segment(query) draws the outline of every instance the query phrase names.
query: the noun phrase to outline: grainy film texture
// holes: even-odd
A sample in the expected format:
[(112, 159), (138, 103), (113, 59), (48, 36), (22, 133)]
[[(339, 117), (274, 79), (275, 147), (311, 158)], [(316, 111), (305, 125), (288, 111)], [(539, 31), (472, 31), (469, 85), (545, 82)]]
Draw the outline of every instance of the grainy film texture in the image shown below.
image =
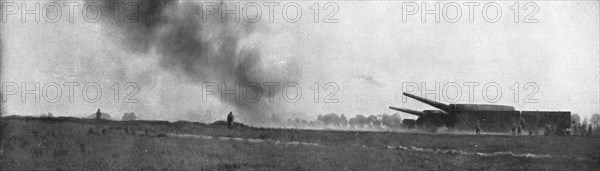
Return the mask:
[(600, 3), (595, 1), (348, 1), (156, 0), (0, 0), (0, 170), (596, 170), (600, 169)]

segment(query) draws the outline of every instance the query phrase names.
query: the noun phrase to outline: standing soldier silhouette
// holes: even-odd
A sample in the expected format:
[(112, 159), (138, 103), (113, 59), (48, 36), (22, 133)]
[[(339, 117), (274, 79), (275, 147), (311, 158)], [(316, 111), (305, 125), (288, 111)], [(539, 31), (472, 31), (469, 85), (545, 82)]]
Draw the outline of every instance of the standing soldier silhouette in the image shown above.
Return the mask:
[(480, 130), (481, 132), (480, 126), (479, 119), (476, 123), (476, 128), (475, 132), (476, 130), (476, 135), (480, 135)]
[(234, 116), (233, 116), (232, 112), (228, 112), (230, 113), (227, 115), (227, 118), (228, 128), (231, 129), (233, 125)]
[(101, 113), (99, 108), (96, 113), (96, 120), (100, 120), (101, 118)]
[(512, 131), (512, 135), (516, 135), (516, 133), (517, 123), (514, 123), (511, 129)]
[(522, 131), (523, 133), (523, 128), (525, 124), (525, 122), (524, 118), (521, 118), (519, 121), (518, 125), (517, 126), (517, 134), (520, 135), (521, 135)]

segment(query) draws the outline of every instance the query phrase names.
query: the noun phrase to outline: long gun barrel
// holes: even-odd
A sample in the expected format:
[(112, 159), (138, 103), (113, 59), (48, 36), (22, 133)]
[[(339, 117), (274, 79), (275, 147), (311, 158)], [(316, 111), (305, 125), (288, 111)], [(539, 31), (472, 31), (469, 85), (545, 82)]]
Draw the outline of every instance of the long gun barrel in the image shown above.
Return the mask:
[(391, 106), (389, 106), (389, 109), (395, 110), (411, 114), (415, 115), (420, 116), (424, 115), (424, 112), (420, 111), (413, 110), (409, 109), (399, 108)]
[(404, 92), (403, 95), (407, 96), (414, 99), (427, 104), (444, 111), (448, 113), (450, 108), (449, 105), (441, 103), (434, 101), (419, 97), (420, 96), (415, 96), (415, 95)]

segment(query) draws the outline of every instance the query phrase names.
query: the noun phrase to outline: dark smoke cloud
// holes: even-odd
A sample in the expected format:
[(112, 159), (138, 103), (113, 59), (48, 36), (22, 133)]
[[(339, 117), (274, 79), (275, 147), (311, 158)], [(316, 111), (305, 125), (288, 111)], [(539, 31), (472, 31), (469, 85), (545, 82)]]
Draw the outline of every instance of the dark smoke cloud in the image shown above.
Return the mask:
[[(177, 1), (171, 0), (141, 0), (133, 1), (111, 0), (103, 0), (101, 5), (105, 10), (104, 14), (115, 14), (115, 10), (124, 11), (128, 11), (127, 14), (121, 15), (125, 12), (119, 12), (119, 21), (110, 24), (115, 24), (127, 34), (127, 37), (125, 45), (131, 46), (127, 48), (136, 52), (147, 52), (155, 41), (156, 37), (155, 33), (159, 25), (166, 23), (164, 12), (165, 8)], [(135, 19), (134, 24), (129, 22)], [(136, 11), (133, 13), (129, 13), (129, 11)], [(108, 19), (114, 21), (114, 18)], [(97, 2), (94, 0), (90, 1), (93, 2)], [(105, 17), (109, 16), (104, 15)]]
[[(226, 82), (231, 85), (236, 82), (243, 86), (250, 83), (279, 82), (283, 84), (297, 80), (300, 75), (298, 67), (293, 61), (284, 68), (284, 73), (275, 73), (267, 67), (261, 66), (262, 54), (258, 45), (241, 44), (241, 40), (256, 32), (257, 24), (226, 22), (221, 22), (219, 14), (210, 19), (207, 23), (202, 22), (201, 6), (198, 2), (190, 1), (179, 2), (171, 0), (140, 0), (134, 2), (138, 9), (136, 17), (139, 22), (135, 23), (106, 23), (107, 25), (118, 29), (125, 33), (124, 46), (133, 53), (155, 53), (160, 56), (159, 67), (185, 79), (189, 84), (198, 84), (203, 81), (209, 81)], [(236, 102), (230, 99), (228, 103), (233, 105), (242, 113), (241, 118), (248, 122), (258, 123), (265, 120), (272, 110), (271, 106), (266, 103), (264, 99), (257, 103), (242, 101)], [(121, 7), (118, 0), (108, 0), (103, 2), (109, 13), (113, 13), (116, 8)], [(259, 89), (253, 88), (247, 89), (251, 95), (262, 92), (263, 98), (269, 97), (263, 84)]]

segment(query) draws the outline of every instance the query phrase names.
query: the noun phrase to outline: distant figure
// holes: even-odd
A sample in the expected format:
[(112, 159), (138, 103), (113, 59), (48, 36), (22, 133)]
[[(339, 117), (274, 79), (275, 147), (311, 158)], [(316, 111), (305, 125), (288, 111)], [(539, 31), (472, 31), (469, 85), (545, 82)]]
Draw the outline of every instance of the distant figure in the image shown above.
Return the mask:
[(101, 118), (101, 112), (99, 108), (96, 113), (96, 120), (100, 120)]
[(481, 128), (480, 130), (480, 124), (478, 120), (476, 123), (476, 135), (480, 135)]
[(521, 135), (522, 131), (523, 133), (523, 128), (525, 125), (525, 119), (523, 118), (521, 119), (520, 119), (518, 124), (517, 127), (517, 134), (520, 135)]
[(227, 118), (228, 128), (231, 129), (233, 125), (234, 117), (231, 111), (230, 113), (229, 111), (229, 115), (228, 113)]
[(591, 136), (592, 134), (592, 124), (589, 124), (588, 127), (587, 136)]
[(512, 128), (511, 127), (512, 133), (512, 135), (516, 135), (516, 130), (517, 124), (514, 124)]

